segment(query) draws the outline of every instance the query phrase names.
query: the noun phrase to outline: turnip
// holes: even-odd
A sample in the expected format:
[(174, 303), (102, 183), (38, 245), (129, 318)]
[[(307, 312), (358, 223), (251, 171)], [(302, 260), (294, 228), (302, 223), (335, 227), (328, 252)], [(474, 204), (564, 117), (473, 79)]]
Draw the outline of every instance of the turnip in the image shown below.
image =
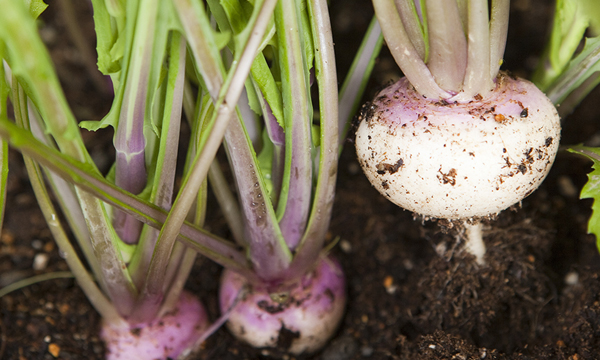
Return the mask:
[[(283, 298), (258, 284), (251, 286), (252, 290), (245, 295), (229, 316), (228, 327), (235, 336), (256, 347), (282, 347), (295, 354), (311, 353), (322, 348), (336, 329), (345, 309), (346, 297), (344, 276), (339, 263), (331, 258), (322, 258), (314, 270), (308, 272), (291, 287), (281, 289), (279, 294), (284, 293)], [(249, 284), (245, 277), (231, 270), (226, 270), (223, 275), (220, 293), (220, 308), (225, 310), (231, 307), (238, 293)]]
[[(257, 1), (246, 22), (250, 30), (237, 38), (240, 48), (226, 77), (238, 79), (237, 86), (224, 86), (218, 90), (217, 110), (212, 113), (212, 122), (194, 126), (205, 131), (201, 140), (189, 148), (183, 184), (173, 202), (185, 80), (186, 44), (199, 39), (209, 48), (195, 64), (199, 69), (221, 57), (207, 13), (202, 12), (194, 19), (205, 27), (192, 33), (174, 25), (184, 18), (190, 6), (203, 10), (203, 5), (183, 0), (166, 1), (144, 0), (110, 4), (103, 1), (93, 1), (101, 70), (112, 76), (115, 95), (112, 109), (102, 121), (84, 123), (85, 127), (92, 130), (109, 125), (117, 128), (115, 142), (117, 151), (116, 170), (105, 178), (96, 166), (84, 144), (77, 121), (67, 102), (47, 51), (38, 33), (34, 18), (44, 7), (41, 1), (33, 1), (30, 9), (24, 2), (0, 0), (3, 10), (0, 14), (1, 69), (0, 74), (0, 136), (24, 153), (30, 181), (41, 209), (58, 246), (83, 291), (103, 318), (101, 337), (106, 342), (108, 359), (157, 359), (178, 358), (194, 350), (207, 335), (208, 317), (202, 304), (195, 296), (183, 290), (198, 251), (235, 270), (249, 268), (244, 253), (234, 245), (198, 228), (204, 222), (206, 204), (206, 173), (216, 153), (235, 107), (224, 105), (226, 101), (235, 104), (267, 27), (275, 4), (275, 0)], [(88, 263), (86, 267), (59, 220), (62, 214)], [(5, 79), (11, 80), (10, 94), (16, 125), (9, 120), (5, 107), (8, 93)], [(52, 190), (63, 214), (56, 210), (49, 194)], [(119, 211), (128, 225), (120, 228)], [(136, 223), (141, 220), (151, 226), (143, 228)], [(220, 74), (222, 69), (216, 66), (212, 71)], [(188, 239), (185, 246), (177, 239)], [(184, 222), (188, 216), (193, 224)]]
[[(111, 4), (101, 0), (93, 0), (100, 70), (112, 77), (115, 96), (112, 109), (102, 121), (84, 121), (82, 127), (92, 130), (107, 126), (115, 127), (116, 164), (104, 178), (88, 153), (43, 44), (24, 3), (0, 0), (6, 10), (0, 13), (0, 41), (8, 44), (0, 54), (14, 74), (11, 98), (15, 105), (16, 125), (0, 110), (0, 136), (26, 156), (32, 185), (56, 241), (83, 290), (103, 318), (101, 336), (106, 343), (108, 358), (172, 358), (184, 356), (226, 320), (233, 333), (256, 347), (276, 347), (294, 354), (318, 351), (334, 333), (343, 315), (346, 300), (344, 272), (325, 246), (333, 204), (339, 145), (347, 115), (339, 119), (336, 69), (326, 0), (296, 1), (261, 0), (251, 1), (207, 1), (209, 12), (204, 3), (192, 0), (143, 0)], [(207, 317), (200, 302), (182, 289), (198, 252), (225, 267), (220, 293), (222, 317), (206, 330)], [(202, 229), (207, 205), (207, 172), (210, 183), (230, 225), (234, 242), (225, 240)], [(381, 48), (379, 39), (372, 47), (365, 46), (342, 91), (342, 103), (355, 105), (366, 82), (361, 74), (370, 72), (372, 50)], [(182, 108), (186, 110), (191, 132), (181, 184), (174, 198), (179, 130)], [(57, 220), (60, 215), (51, 203), (42, 171), (46, 173), (51, 187), (89, 265), (89, 273)], [(223, 139), (239, 201), (235, 199), (215, 157)], [(244, 89), (246, 106), (236, 106)], [(377, 26), (371, 26), (371, 38), (378, 38)], [(313, 106), (313, 95), (318, 93), (318, 113)], [(185, 69), (186, 57), (195, 65)], [(7, 94), (1, 81), (0, 95)]]
[(360, 164), (374, 187), (394, 203), (425, 218), (445, 219), (464, 224), (469, 249), (482, 264), (485, 247), (482, 240), (481, 219), (491, 218), (531, 194), (548, 174), (557, 152), (560, 138), (560, 122), (555, 107), (547, 97), (530, 82), (499, 72), (505, 42), (508, 19), (508, 0), (492, 1), (491, 21), (488, 20), (488, 1), (473, 0), (466, 2), (426, 0), (424, 9), (419, 6), (422, 2), (374, 0), (375, 10), (389, 48), (405, 76), (376, 95), (374, 100), (364, 107), (356, 133), (356, 148)]
[[(0, 0), (7, 8), (0, 26), (0, 38), (11, 45), (9, 64), (17, 78), (25, 83), (42, 116), (31, 116), (34, 135), (29, 130), (27, 102), (15, 96), (21, 129), (6, 118), (0, 119), (0, 135), (33, 161), (30, 173), (42, 208), (60, 247), (81, 286), (103, 318), (102, 334), (109, 358), (176, 358), (188, 352), (228, 317), (231, 330), (280, 324), (269, 333), (252, 331), (242, 338), (257, 347), (277, 346), (295, 354), (317, 351), (334, 333), (345, 311), (345, 279), (340, 266), (324, 249), (333, 203), (339, 146), (337, 82), (332, 40), (326, 1), (208, 1), (211, 18), (202, 3), (189, 0), (127, 2), (126, 8), (108, 9), (105, 1), (94, 2), (101, 69), (113, 76), (116, 96), (112, 111), (100, 122), (85, 122), (88, 130), (110, 125), (122, 129), (116, 133), (117, 165), (106, 179), (98, 172), (81, 140), (77, 124), (66, 103), (48, 57), (23, 4)], [(200, 303), (182, 290), (197, 251), (226, 267), (221, 294), (223, 317), (206, 331), (206, 316)], [(235, 242), (226, 241), (201, 229), (206, 210), (206, 174), (229, 220)], [(49, 199), (39, 166), (49, 171), (52, 182), (69, 181), (53, 188), (98, 282), (94, 281), (68, 240)], [(192, 133), (181, 185), (173, 202), (172, 198), (182, 106), (186, 109)], [(240, 201), (235, 201), (217, 163), (213, 161), (223, 139)], [(354, 78), (347, 87), (346, 102), (355, 102), (363, 82)], [(235, 110), (244, 86), (253, 112)], [(130, 224), (140, 221), (147, 224), (140, 233), (132, 226), (118, 227), (120, 217)], [(184, 90), (195, 91), (186, 81), (198, 83), (198, 96), (184, 96)], [(314, 116), (312, 93), (318, 90), (319, 116)], [(187, 48), (194, 65), (189, 72), (184, 69)], [(120, 180), (149, 176), (130, 186)], [(256, 320), (247, 315), (250, 307), (261, 312)], [(107, 32), (128, 37), (114, 43)], [(14, 32), (20, 22), (28, 25), (28, 31)], [(119, 57), (117, 46), (126, 46), (125, 57)], [(80, 210), (95, 211), (86, 221)], [(120, 17), (136, 20), (135, 28)], [(284, 339), (286, 334), (295, 335), (275, 344), (271, 339)], [(260, 134), (263, 139), (250, 139), (250, 133)], [(136, 84), (147, 88), (134, 92)], [(45, 138), (44, 125), (52, 138)]]
[[(278, 1), (273, 18), (273, 38), (264, 43), (277, 43), (275, 47), (268, 45), (256, 56), (246, 90), (249, 98), (254, 98), (259, 107), (254, 109), (261, 119), (236, 117), (229, 126), (224, 137), (230, 167), (234, 175), (239, 200), (223, 207), (240, 210), (241, 222), (230, 222), (233, 233), (242, 234), (236, 241), (246, 249), (251, 271), (234, 271), (227, 269), (222, 277), (220, 300), (222, 312), (230, 311), (227, 325), (234, 335), (256, 347), (276, 347), (293, 354), (317, 351), (332, 336), (340, 323), (345, 305), (345, 279), (340, 266), (323, 252), (333, 201), (338, 154), (338, 101), (333, 46), (326, 1), (315, 0), (306, 2)], [(215, 16), (219, 30), (231, 29), (235, 33), (241, 29), (237, 15), (242, 10), (233, 3), (208, 2), (212, 12), (227, 16)], [(313, 79), (318, 90), (319, 98), (319, 120), (314, 123), (311, 87)], [(248, 135), (250, 128), (262, 135), (262, 141), (252, 141)], [(211, 177), (211, 187), (224, 187), (223, 182)], [(241, 291), (245, 294), (241, 301), (232, 308), (233, 301)], [(214, 84), (220, 84), (220, 78), (213, 78)], [(214, 102), (215, 94), (208, 92)]]

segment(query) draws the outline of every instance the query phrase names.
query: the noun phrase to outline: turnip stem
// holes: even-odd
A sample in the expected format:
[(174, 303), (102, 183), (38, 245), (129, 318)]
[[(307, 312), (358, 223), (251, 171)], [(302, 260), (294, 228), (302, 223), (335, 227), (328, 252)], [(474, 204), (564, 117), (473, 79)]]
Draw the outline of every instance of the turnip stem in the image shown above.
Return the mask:
[(242, 217), (238, 202), (227, 185), (226, 179), (218, 163), (215, 159), (210, 166), (208, 174), (211, 187), (220, 206), (223, 210), (223, 214), (227, 222), (232, 233), (232, 236), (237, 243), (245, 247), (246, 243), (244, 236), (244, 229)]
[(491, 79), (495, 79), (499, 71), (502, 61), (505, 48), (508, 29), (508, 21), (510, 9), (510, 0), (493, 0), (491, 7), (490, 34), (490, 73)]
[(486, 252), (486, 247), (483, 241), (482, 231), (483, 223), (471, 224), (464, 222), (465, 234), (466, 237), (465, 248), (469, 253), (475, 256), (477, 264), (481, 265), (485, 265), (484, 256)]
[(468, 6), (468, 35), (467, 33), (468, 44), (467, 65), (463, 85), (463, 92), (460, 97), (465, 100), (471, 99), (478, 94), (484, 97), (489, 94), (494, 87), (490, 72), (490, 45), (489, 26), (487, 1), (470, 0)]
[(276, 212), (282, 234), (289, 248), (293, 250), (297, 247), (303, 235), (309, 214), (312, 183), (305, 180), (313, 178), (311, 162), (311, 120), (312, 113), (308, 110), (312, 107), (308, 98), (309, 79), (307, 66), (303, 64), (306, 60), (302, 50), (308, 40), (301, 37), (302, 27), (299, 18), (300, 10), (296, 2), (288, 1), (278, 2), (274, 15), (275, 22), (279, 44), (278, 48), (281, 61), (282, 95), (284, 102), (285, 143), (283, 179)]
[(397, 64), (399, 65), (410, 82), (420, 94), (433, 99), (448, 98), (452, 96), (449, 93), (440, 88), (428, 68), (419, 55), (408, 36), (403, 25), (395, 4), (390, 0), (377, 0), (373, 2), (376, 15), (381, 27), (389, 49)]
[(317, 185), (314, 194), (310, 218), (300, 246), (296, 250), (296, 254), (288, 272), (290, 278), (303, 273), (310, 269), (315, 262), (323, 246), (331, 215), (337, 175), (338, 150), (339, 146), (338, 135), (338, 106), (337, 79), (335, 65), (330, 19), (326, 1), (310, 0), (308, 6), (313, 32), (319, 35), (314, 38), (315, 48), (320, 50), (315, 54), (315, 64), (317, 81), (319, 89), (319, 103), (321, 120), (320, 151)]
[(429, 57), (427, 65), (433, 76), (437, 84), (443, 89), (449, 92), (455, 93), (461, 88), (465, 74), (467, 63), (467, 40), (462, 30), (461, 21), (458, 8), (456, 2), (443, 0), (427, 0), (426, 7), (429, 26), (429, 47), (430, 45)]
[[(369, 77), (374, 67), (376, 58), (379, 54), (383, 43), (382, 30), (375, 16), (371, 22), (358, 51), (359, 56), (355, 57), (349, 72), (345, 80), (339, 93), (339, 121), (338, 126), (339, 140), (340, 144), (343, 144), (353, 119), (360, 106), (361, 95), (364, 91)], [(340, 146), (340, 152), (343, 147), (344, 146)]]
[[(258, 47), (268, 24), (268, 19), (275, 5), (274, 1), (264, 1), (255, 5), (259, 7), (248, 24), (253, 29), (244, 40), (241, 55), (235, 58), (237, 62), (233, 65), (224, 84), (217, 92), (215, 107), (217, 110), (208, 126), (210, 130), (210, 135), (200, 141), (202, 148), (195, 158), (194, 163), (186, 177), (163, 226), (160, 232), (144, 285), (138, 298), (138, 305), (132, 319), (142, 319), (158, 311), (160, 303), (164, 294), (162, 286), (166, 272), (166, 267), (177, 236), (194, 201), (192, 194), (197, 193), (208, 172), (209, 167), (219, 147), (233, 114), (244, 84), (244, 80), (249, 72)], [(176, 6), (179, 15), (182, 20), (190, 2), (179, 2)], [(212, 58), (207, 61), (212, 62)]]
[(400, 15), (403, 24), (409, 38), (423, 61), (427, 62), (427, 56), (428, 50), (424, 32), (428, 30), (422, 26), (413, 0), (395, 0), (395, 3)]

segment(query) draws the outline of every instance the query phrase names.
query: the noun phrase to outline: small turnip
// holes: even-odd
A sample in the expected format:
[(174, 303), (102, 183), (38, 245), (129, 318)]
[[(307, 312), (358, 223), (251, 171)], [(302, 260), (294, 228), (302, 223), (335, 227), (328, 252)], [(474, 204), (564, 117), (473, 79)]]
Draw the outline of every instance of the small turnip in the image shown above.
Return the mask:
[(115, 324), (105, 322), (102, 327), (101, 336), (107, 347), (106, 359), (111, 360), (125, 359), (130, 360), (164, 359), (177, 357), (194, 346), (198, 338), (209, 326), (209, 320), (204, 308), (195, 295), (183, 291), (178, 302), (171, 312), (148, 323), (131, 325), (126, 322)]
[(230, 270), (225, 270), (221, 283), (220, 296), (220, 306), (223, 312), (230, 308), (242, 288), (248, 286), (248, 292), (233, 309), (229, 317), (227, 326), (234, 335), (255, 347), (280, 347), (293, 354), (310, 353), (320, 349), (334, 333), (344, 313), (346, 299), (345, 290), (345, 278), (339, 263), (330, 257), (319, 261), (315, 270), (306, 274), (279, 297), (259, 285), (250, 285), (247, 278)]

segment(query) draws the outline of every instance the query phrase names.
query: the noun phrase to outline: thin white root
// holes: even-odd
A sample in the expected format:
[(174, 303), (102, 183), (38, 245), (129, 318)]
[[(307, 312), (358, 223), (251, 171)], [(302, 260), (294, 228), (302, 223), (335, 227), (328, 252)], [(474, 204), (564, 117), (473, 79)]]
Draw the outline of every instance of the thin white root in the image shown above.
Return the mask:
[(465, 222), (464, 224), (465, 230), (466, 240), (465, 249), (470, 253), (476, 257), (476, 262), (480, 265), (485, 265), (484, 256), (486, 252), (486, 247), (483, 241), (482, 230), (483, 224), (479, 223), (472, 225)]

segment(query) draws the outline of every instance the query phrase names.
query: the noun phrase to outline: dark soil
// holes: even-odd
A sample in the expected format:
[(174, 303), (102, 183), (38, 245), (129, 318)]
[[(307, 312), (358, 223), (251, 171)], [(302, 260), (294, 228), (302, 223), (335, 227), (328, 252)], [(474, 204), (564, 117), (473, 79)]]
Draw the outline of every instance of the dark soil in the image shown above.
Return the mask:
[[(485, 240), (488, 249), (485, 266), (479, 266), (463, 251), (456, 231), (432, 222), (423, 223), (380, 196), (361, 173), (349, 140), (340, 162), (338, 188), (330, 235), (341, 239), (334, 252), (341, 261), (348, 279), (348, 301), (347, 314), (336, 336), (320, 354), (299, 358), (329, 360), (378, 359), (600, 359), (600, 260), (593, 236), (585, 234), (592, 201), (577, 199), (590, 167), (586, 160), (564, 152), (560, 153), (552, 171), (542, 187), (514, 209), (506, 211), (486, 225)], [(34, 284), (0, 298), (0, 359), (103, 359), (104, 348), (98, 337), (100, 318), (72, 279), (57, 279)], [(14, 281), (38, 274), (68, 270), (56, 248), (35, 201), (19, 154), (12, 151), (7, 212), (0, 241), (0, 288)], [(43, 16), (42, 33), (50, 49), (72, 106), (79, 120), (102, 117), (110, 105), (110, 97), (100, 93), (68, 33), (58, 1), (48, 1), (51, 6)], [(529, 76), (545, 41), (552, 8), (544, 0), (514, 1), (505, 67), (522, 76)], [(331, 1), (340, 73), (345, 72), (372, 13), (370, 5), (366, 0)], [(207, 340), (197, 359), (259, 359), (273, 357), (292, 359), (280, 350), (257, 350), (237, 341), (223, 328)], [(564, 118), (563, 145), (592, 141), (599, 130), (600, 109), (597, 105), (600, 94), (598, 89), (590, 95), (573, 114)], [(199, 260), (187, 287), (202, 298), (214, 319), (218, 313), (216, 294), (220, 268), (207, 260)], [(110, 131), (86, 136), (95, 158), (104, 169), (114, 156), (110, 151), (111, 135)], [(370, 93), (400, 74), (385, 51), (377, 65)], [(91, 39), (93, 29), (89, 8), (76, 1), (81, 33)], [(217, 212), (209, 224), (214, 231), (225, 231)], [(34, 270), (35, 257), (49, 260)]]

